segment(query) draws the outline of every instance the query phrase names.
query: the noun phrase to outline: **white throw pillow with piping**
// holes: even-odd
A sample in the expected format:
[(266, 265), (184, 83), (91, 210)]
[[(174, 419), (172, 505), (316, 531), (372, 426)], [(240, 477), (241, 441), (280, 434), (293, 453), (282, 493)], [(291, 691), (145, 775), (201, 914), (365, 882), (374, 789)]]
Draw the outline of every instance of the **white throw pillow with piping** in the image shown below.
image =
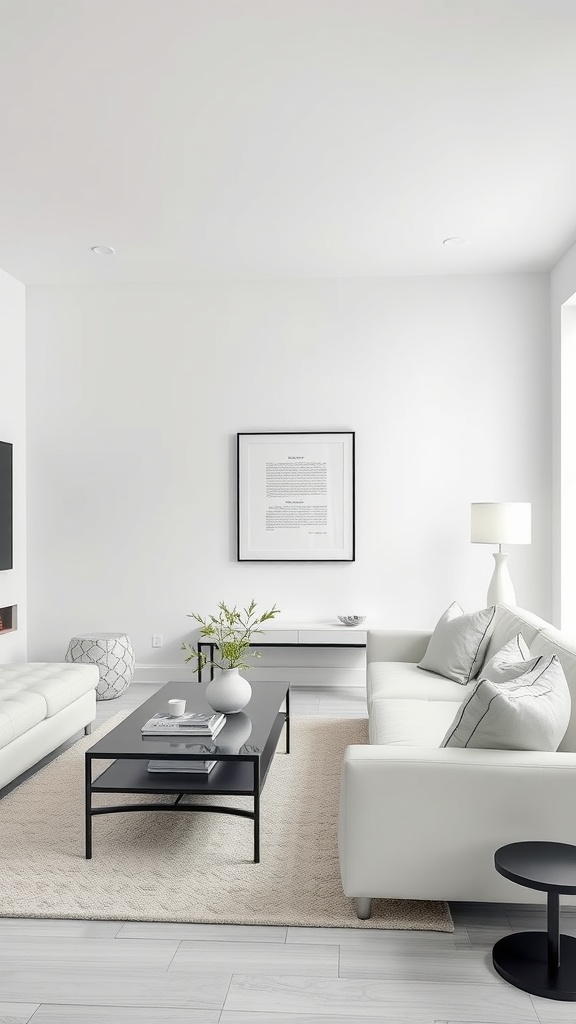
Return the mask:
[(563, 670), (557, 657), (553, 655), (536, 657), (535, 664), (528, 662), (530, 669), (515, 679), (497, 682), (481, 677), (469, 696), (464, 700), (442, 742), (440, 747), (459, 747), (516, 750), (556, 751), (564, 736), (570, 719), (571, 707), (570, 691)]
[(529, 662), (529, 648), (522, 634), (518, 633), (485, 664), (479, 673), (479, 677), (488, 679), (495, 682), (501, 682), (514, 679), (534, 667), (537, 659), (535, 657)]
[(459, 604), (453, 602), (439, 620), (430, 639), (426, 652), (418, 667), (424, 670), (436, 673), (464, 685), (468, 683), (477, 675), (484, 658), (494, 624), (496, 611), (495, 606), (471, 613), (464, 613)]

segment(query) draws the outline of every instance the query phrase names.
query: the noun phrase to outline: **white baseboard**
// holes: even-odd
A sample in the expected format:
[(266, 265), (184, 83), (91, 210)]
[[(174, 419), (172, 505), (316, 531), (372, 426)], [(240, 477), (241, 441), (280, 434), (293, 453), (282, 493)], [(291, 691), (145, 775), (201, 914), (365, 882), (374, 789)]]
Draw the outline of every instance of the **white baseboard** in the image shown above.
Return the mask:
[[(249, 680), (288, 680), (292, 686), (301, 687), (365, 687), (366, 676), (363, 668), (316, 666), (291, 666), (258, 667), (243, 672)], [(189, 667), (180, 663), (146, 663), (138, 662), (135, 669), (134, 682), (141, 683), (154, 683), (164, 681), (174, 681), (194, 684), (197, 679), (196, 674), (191, 671)], [(204, 669), (204, 678), (209, 679), (208, 670)]]

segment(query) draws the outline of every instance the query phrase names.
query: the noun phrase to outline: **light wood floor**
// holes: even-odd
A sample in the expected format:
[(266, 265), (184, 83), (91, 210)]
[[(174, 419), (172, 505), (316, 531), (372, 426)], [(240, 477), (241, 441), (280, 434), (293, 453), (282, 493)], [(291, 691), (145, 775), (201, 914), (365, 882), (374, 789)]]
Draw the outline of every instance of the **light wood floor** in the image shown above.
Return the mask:
[[(317, 929), (171, 924), (0, 919), (0, 1024), (67, 1024), (162, 1024), (176, 1022), (211, 1024), (359, 1024), (376, 1021), (400, 1024), (576, 1024), (576, 1004), (530, 997), (505, 983), (492, 971), (490, 950), (497, 938), (511, 931), (546, 927), (543, 909), (515, 905), (453, 904), (454, 934), (344, 929)], [(367, 715), (361, 690), (294, 690), (292, 702), (293, 714)], [(153, 684), (133, 684), (122, 698), (98, 704), (97, 723), (121, 710), (135, 707), (153, 692)], [(576, 935), (576, 911), (563, 911), (562, 931)]]

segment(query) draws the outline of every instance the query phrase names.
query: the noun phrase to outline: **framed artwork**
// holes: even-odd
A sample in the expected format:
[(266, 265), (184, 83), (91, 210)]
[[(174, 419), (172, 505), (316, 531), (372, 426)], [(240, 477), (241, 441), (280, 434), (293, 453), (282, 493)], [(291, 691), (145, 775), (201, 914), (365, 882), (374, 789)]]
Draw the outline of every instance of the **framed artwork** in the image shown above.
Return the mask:
[(332, 431), (310, 432), (237, 433), (237, 561), (355, 561), (355, 434), (351, 431)]

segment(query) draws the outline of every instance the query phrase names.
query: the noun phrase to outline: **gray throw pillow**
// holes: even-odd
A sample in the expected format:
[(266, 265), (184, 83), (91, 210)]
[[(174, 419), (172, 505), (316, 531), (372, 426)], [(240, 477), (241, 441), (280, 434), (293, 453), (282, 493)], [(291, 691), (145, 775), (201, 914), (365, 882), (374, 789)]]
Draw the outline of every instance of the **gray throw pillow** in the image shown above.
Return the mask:
[(496, 610), (494, 606), (466, 615), (457, 603), (453, 602), (439, 620), (430, 639), (426, 652), (418, 667), (424, 670), (436, 673), (464, 685), (477, 675), (484, 658), (494, 624)]
[(515, 679), (497, 682), (480, 677), (470, 695), (463, 701), (440, 747), (458, 747), (517, 750), (556, 751), (563, 738), (569, 723), (571, 710), (571, 698), (565, 675), (557, 657), (553, 655), (536, 657), (535, 664), (528, 662), (530, 669)]

